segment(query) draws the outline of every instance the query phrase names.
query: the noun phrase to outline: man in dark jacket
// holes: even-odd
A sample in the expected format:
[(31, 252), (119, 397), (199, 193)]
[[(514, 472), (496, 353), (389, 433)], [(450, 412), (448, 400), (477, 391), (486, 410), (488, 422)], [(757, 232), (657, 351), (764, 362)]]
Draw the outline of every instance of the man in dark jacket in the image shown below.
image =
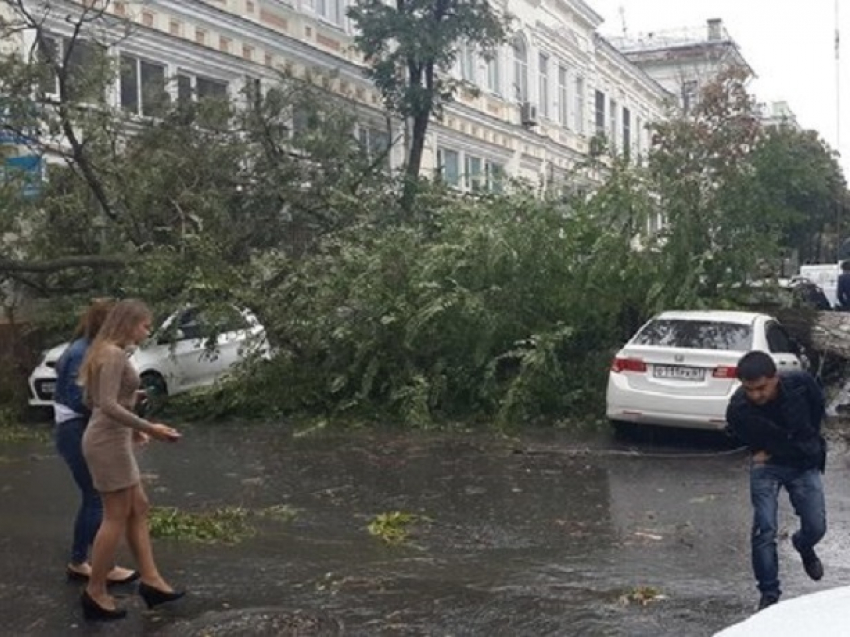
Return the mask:
[(821, 423), (825, 414), (825, 398), (820, 386), (809, 373), (795, 372), (779, 375), (773, 359), (765, 352), (753, 351), (744, 355), (738, 364), (737, 375), (742, 384), (731, 399), (727, 411), (727, 431), (748, 447), (752, 454), (750, 486), (754, 515), (752, 531), (752, 565), (761, 595), (759, 610), (775, 604), (781, 595), (778, 573), (777, 538), (778, 492), (783, 486), (802, 525), (792, 537), (792, 544), (801, 556), (805, 571), (812, 580), (820, 580), (825, 572), (814, 548), (826, 533), (825, 501), (821, 475), (825, 468), (826, 444), (820, 432)]
[(846, 260), (841, 263), (841, 272), (838, 277), (836, 295), (838, 308), (842, 311), (850, 311), (850, 260)]

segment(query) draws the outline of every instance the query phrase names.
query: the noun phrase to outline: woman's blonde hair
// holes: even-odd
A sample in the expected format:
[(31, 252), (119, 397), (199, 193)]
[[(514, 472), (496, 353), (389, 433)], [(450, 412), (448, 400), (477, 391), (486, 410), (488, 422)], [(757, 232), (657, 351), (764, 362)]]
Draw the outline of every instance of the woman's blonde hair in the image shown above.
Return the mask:
[(108, 346), (113, 345), (123, 349), (130, 344), (134, 330), (144, 321), (152, 319), (152, 315), (148, 307), (141, 301), (133, 299), (118, 301), (111, 309), (92, 344), (89, 348), (79, 371), (78, 378), (78, 383), (87, 389), (87, 396), (103, 361), (104, 352)]
[(81, 317), (73, 335), (73, 339), (84, 338), (90, 342), (94, 340), (105, 321), (109, 313), (115, 304), (115, 300), (108, 298), (94, 299)]

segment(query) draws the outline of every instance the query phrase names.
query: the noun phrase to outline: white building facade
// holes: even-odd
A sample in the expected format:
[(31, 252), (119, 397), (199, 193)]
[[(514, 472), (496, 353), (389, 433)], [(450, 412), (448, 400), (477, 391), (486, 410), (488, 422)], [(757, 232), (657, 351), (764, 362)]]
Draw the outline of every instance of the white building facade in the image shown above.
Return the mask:
[[(440, 173), (445, 181), (465, 192), (497, 188), (503, 174), (542, 186), (555, 185), (589, 154), (593, 137), (603, 133), (613, 149), (636, 156), (649, 148), (645, 124), (663, 117), (671, 94), (596, 33), (603, 19), (581, 0), (493, 0), (498, 9), (514, 16), (511, 41), (488, 60), (477, 51), (462, 48), (454, 73), (479, 92), (461, 89), (440, 120), (432, 121), (423, 159), (423, 172)], [(380, 94), (364, 75), (363, 59), (353, 47), (354, 26), (346, 16), (348, 0), (80, 0), (33, 1), (25, 3), (36, 12), (50, 4), (43, 23), (60, 53), (76, 22), (65, 18), (94, 6), (106, 8), (105, 18), (87, 26), (99, 42), (106, 44), (122, 70), (110, 97), (114, 105), (142, 115), (153, 114), (163, 93), (173, 100), (209, 95), (240, 99), (248, 82), (271, 87), (282, 69), (297, 76), (313, 71), (332, 74), (326, 88), (349, 98), (357, 111), (361, 138), (376, 146), (394, 141), (390, 164), (398, 168), (404, 161), (404, 125), (385, 116)], [(23, 33), (3, 45), (33, 49), (33, 34)], [(0, 0), (0, 8), (9, 13), (8, 3)]]
[(648, 33), (627, 37), (612, 37), (611, 42), (625, 57), (675, 96), (679, 107), (686, 113), (695, 106), (704, 87), (725, 70), (733, 66), (744, 69), (751, 78), (755, 74), (743, 56), (738, 45), (725, 28), (722, 19), (708, 19), (706, 25), (699, 27), (674, 29)]

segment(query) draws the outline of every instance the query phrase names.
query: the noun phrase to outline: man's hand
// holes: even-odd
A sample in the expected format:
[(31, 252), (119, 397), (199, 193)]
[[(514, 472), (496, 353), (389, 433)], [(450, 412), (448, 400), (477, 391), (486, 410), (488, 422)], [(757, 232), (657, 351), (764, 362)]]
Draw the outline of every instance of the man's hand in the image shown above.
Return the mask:
[(753, 463), (758, 464), (764, 464), (770, 459), (770, 455), (765, 451), (761, 450), (754, 453), (752, 457)]

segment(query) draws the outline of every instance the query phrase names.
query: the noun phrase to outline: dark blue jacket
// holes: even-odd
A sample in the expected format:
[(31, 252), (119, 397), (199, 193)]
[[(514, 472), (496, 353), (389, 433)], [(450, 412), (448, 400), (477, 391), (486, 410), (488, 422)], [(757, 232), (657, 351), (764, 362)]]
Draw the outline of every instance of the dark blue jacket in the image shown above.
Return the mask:
[(87, 339), (82, 338), (72, 342), (59, 358), (56, 365), (56, 372), (57, 376), (54, 402), (62, 404), (88, 419), (91, 415), (91, 411), (85, 403), (83, 390), (78, 383), (78, 373), (90, 343)]
[(779, 396), (767, 406), (758, 406), (749, 401), (742, 386), (735, 392), (727, 409), (727, 432), (749, 447), (751, 451), (766, 451), (770, 457), (767, 463), (802, 469), (817, 468), (824, 471), (826, 455), (826, 444), (821, 432), (821, 426), (825, 413), (825, 398), (821, 387), (810, 374), (803, 372), (790, 372), (779, 375)]
[(850, 310), (850, 273), (846, 272), (842, 272), (838, 277), (837, 288), (837, 300), (840, 308), (846, 310)]

